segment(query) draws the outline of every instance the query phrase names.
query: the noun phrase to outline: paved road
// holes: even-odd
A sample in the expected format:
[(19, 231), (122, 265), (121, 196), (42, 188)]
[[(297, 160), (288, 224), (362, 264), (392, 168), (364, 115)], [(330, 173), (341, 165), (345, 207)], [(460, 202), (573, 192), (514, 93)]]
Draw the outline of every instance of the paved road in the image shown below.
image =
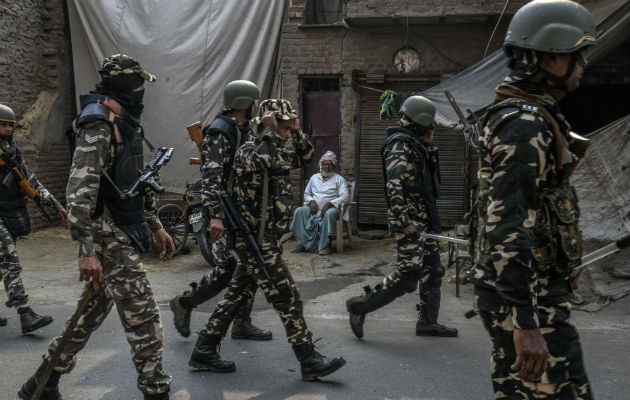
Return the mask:
[[(388, 399), (395, 400), (455, 399), (490, 399), (492, 394), (488, 371), (490, 343), (478, 319), (466, 320), (462, 314), (469, 309), (471, 293), (466, 287), (461, 298), (454, 297), (454, 286), (445, 284), (441, 322), (459, 328), (459, 338), (427, 338), (414, 336), (416, 295), (408, 295), (368, 316), (365, 340), (356, 340), (350, 331), (343, 305), (344, 299), (361, 291), (363, 285), (376, 283), (378, 277), (362, 274), (375, 274), (388, 269), (381, 260), (386, 260), (393, 255), (390, 242), (366, 244), (362, 249), (311, 262), (311, 257), (287, 255), (288, 262), (295, 275), (304, 298), (307, 322), (316, 337), (323, 338), (316, 343), (322, 353), (329, 356), (342, 355), (349, 361), (345, 367), (320, 382), (301, 382), (299, 367), (286, 340), (280, 320), (260, 295), (255, 302), (254, 323), (273, 331), (274, 340), (269, 342), (251, 342), (226, 339), (221, 348), (222, 357), (236, 361), (237, 371), (231, 374), (216, 374), (191, 371), (186, 364), (196, 338), (182, 338), (175, 331), (167, 301), (188, 282), (198, 278), (205, 268), (196, 252), (165, 265), (148, 259), (150, 278), (162, 310), (166, 339), (164, 362), (166, 370), (173, 375), (172, 399), (278, 400)], [(58, 250), (68, 246), (65, 231), (47, 230), (18, 245), (26, 266), (24, 276), (35, 310), (53, 315), (53, 325), (28, 336), (18, 336), (19, 321), (13, 310), (1, 309), (2, 314), (9, 317), (9, 325), (0, 329), (0, 400), (12, 400), (21, 383), (35, 370), (51, 336), (60, 332), (66, 318), (73, 312), (80, 289), (73, 263), (74, 250)], [(628, 399), (630, 391), (630, 315), (630, 298), (626, 297), (595, 314), (575, 313), (575, 321), (581, 334), (588, 371), (597, 399)], [(65, 399), (97, 400), (142, 399), (135, 385), (135, 372), (118, 318), (114, 311), (93, 336), (85, 350), (80, 353), (77, 367), (71, 374), (62, 377), (61, 389)], [(200, 330), (215, 302), (211, 302), (193, 313), (192, 327)]]

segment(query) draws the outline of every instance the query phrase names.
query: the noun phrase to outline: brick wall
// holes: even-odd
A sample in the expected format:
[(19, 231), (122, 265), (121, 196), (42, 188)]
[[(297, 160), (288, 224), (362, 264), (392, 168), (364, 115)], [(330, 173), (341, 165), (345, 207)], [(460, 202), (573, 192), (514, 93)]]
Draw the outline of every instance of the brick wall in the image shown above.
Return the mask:
[[(65, 127), (75, 114), (70, 37), (64, 0), (3, 0), (0, 6), (2, 17), (0, 21), (0, 103), (8, 105), (15, 111), (18, 122), (14, 125), (14, 137), (40, 182), (60, 200), (65, 204), (65, 190), (70, 162), (68, 142), (63, 133)], [(37, 210), (33, 202), (29, 202), (29, 210), (34, 228), (45, 226), (49, 223)], [(54, 214), (54, 210), (49, 210), (50, 215)]]
[[(300, 77), (307, 75), (342, 75), (341, 100), (341, 172), (349, 180), (353, 180), (355, 151), (355, 118), (357, 94), (352, 82), (353, 71), (386, 75), (398, 75), (393, 65), (393, 54), (406, 43), (420, 53), (420, 66), (416, 76), (432, 76), (445, 78), (462, 70), (481, 59), (497, 19), (505, 2), (497, 0), (487, 0), (480, 3), (466, 0), (389, 2), (380, 0), (345, 1), (344, 10), (346, 19), (352, 19), (350, 27), (339, 24), (322, 26), (305, 24), (309, 9), (307, 0), (292, 0), (289, 8), (288, 21), (284, 24), (281, 38), (282, 54), (282, 81), (283, 95), (300, 109)], [(501, 44), (511, 16), (525, 1), (518, 1), (510, 4), (489, 48), (489, 52), (496, 50)], [(405, 24), (399, 18), (408, 16), (410, 21), (408, 35)], [(436, 18), (426, 18), (437, 15), (446, 18), (446, 22)]]

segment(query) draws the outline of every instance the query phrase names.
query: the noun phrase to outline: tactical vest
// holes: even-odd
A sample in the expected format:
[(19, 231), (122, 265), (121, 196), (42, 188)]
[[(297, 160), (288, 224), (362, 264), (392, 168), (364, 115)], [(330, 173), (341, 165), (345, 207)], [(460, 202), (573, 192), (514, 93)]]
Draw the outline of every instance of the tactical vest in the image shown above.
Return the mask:
[[(546, 172), (548, 179), (545, 186), (538, 189), (538, 206), (535, 223), (532, 229), (532, 245), (533, 267), (537, 272), (538, 279), (544, 281), (544, 297), (538, 301), (542, 305), (545, 296), (555, 297), (550, 303), (559, 303), (567, 300), (566, 295), (569, 291), (568, 282), (555, 284), (554, 279), (567, 280), (568, 272), (580, 264), (582, 252), (581, 233), (578, 228), (579, 210), (575, 190), (569, 183), (575, 156), (569, 149), (568, 135), (559, 131), (559, 126), (550, 114), (539, 105), (519, 98), (509, 98), (490, 107), (481, 120), (481, 126), (493, 133), (509, 122), (525, 113), (535, 114), (543, 118), (554, 135)], [(471, 255), (475, 265), (492, 265), (488, 244), (485, 239), (486, 225), (485, 215), (488, 207), (488, 183), (479, 175), (479, 197), (474, 207), (470, 222), (471, 242)]]
[(233, 168), (234, 156), (238, 148), (244, 141), (242, 137), (243, 133), (241, 129), (238, 125), (226, 111), (219, 112), (212, 124), (204, 128), (203, 131), (204, 137), (214, 137), (218, 135), (223, 135), (226, 140), (230, 143), (231, 152), (230, 157), (230, 161), (223, 166), (222, 184), (223, 189), (231, 193), (234, 179), (234, 172)]
[[(80, 103), (82, 111), (73, 124), (77, 130), (88, 123), (101, 120), (109, 123), (113, 131), (112, 139), (116, 148), (115, 159), (111, 166), (107, 169), (107, 173), (117, 187), (124, 192), (129, 189), (139, 176), (139, 171), (143, 169), (143, 130), (135, 119), (122, 111), (121, 115), (116, 114), (102, 103), (107, 100), (106, 96), (90, 94), (80, 96)], [(144, 201), (143, 196), (137, 196), (131, 199), (122, 199), (110, 180), (103, 177), (100, 182), (97, 204), (92, 217), (97, 218), (102, 214), (106, 205), (117, 225), (141, 224), (145, 222)]]
[[(0, 215), (11, 235), (15, 238), (28, 235), (30, 232), (30, 219), (26, 207), (28, 199), (23, 190), (19, 187), (17, 179), (11, 169), (6, 166), (0, 166)], [(22, 170), (22, 155), (20, 150), (16, 146), (15, 151), (20, 164), (17, 168), (21, 170), (22, 174), (27, 177), (27, 171)]]
[(420, 164), (421, 172), (415, 185), (407, 185), (403, 186), (403, 194), (406, 198), (410, 194), (419, 194), (422, 198), (426, 206), (429, 219), (431, 224), (431, 228), (436, 232), (441, 232), (441, 224), (436, 203), (437, 199), (440, 195), (440, 188), (441, 180), (437, 147), (426, 148), (423, 143), (413, 138), (413, 133), (405, 128), (399, 127), (389, 127), (387, 130), (387, 138), (381, 149), (382, 162), (384, 178), (385, 191), (388, 208), (390, 207), (389, 200), (386, 187), (387, 183), (387, 176), (385, 162), (385, 152), (388, 145), (395, 141), (403, 141), (408, 143), (416, 154)]

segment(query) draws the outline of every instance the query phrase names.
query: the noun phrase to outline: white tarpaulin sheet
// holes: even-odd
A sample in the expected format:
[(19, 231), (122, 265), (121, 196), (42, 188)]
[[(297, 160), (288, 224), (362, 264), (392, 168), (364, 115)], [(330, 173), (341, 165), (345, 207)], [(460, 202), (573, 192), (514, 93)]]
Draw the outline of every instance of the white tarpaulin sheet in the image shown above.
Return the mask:
[(222, 90), (227, 82), (238, 79), (247, 79), (259, 85), (264, 97), (270, 95), (277, 62), (280, 34), (287, 0), (244, 1), (216, 0), (68, 0), (71, 33), (76, 95), (89, 92), (99, 80), (97, 69), (104, 57), (118, 53), (128, 54), (136, 58), (145, 69), (157, 76), (157, 82), (146, 84), (145, 111), (142, 116), (142, 124), (149, 139), (157, 146), (175, 147), (174, 157), (162, 171), (162, 182), (168, 190), (182, 192), (186, 182), (199, 178), (199, 167), (188, 164), (189, 157), (199, 155), (196, 147), (187, 135), (186, 126), (200, 120), (204, 125), (211, 122), (215, 114), (222, 109)]

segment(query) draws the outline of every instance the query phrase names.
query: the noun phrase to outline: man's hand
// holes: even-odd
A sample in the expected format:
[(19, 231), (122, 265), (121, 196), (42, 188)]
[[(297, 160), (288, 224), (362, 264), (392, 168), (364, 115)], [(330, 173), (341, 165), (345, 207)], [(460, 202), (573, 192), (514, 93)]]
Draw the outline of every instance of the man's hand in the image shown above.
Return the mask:
[(514, 364), (509, 367), (516, 372), (516, 377), (524, 380), (534, 380), (539, 378), (545, 372), (547, 363), (548, 351), (545, 341), (539, 329), (515, 329), (513, 333), (513, 338), (517, 357)]
[(79, 276), (80, 281), (92, 281), (92, 285), (94, 290), (98, 290), (99, 286), (104, 283), (104, 278), (102, 265), (98, 257), (94, 256), (87, 257), (80, 257), (78, 261), (80, 277)]
[(411, 224), (403, 228), (403, 233), (408, 237), (413, 238), (417, 238), (419, 235), (419, 233), (415, 225)]
[(272, 126), (277, 129), (278, 127), (277, 121), (276, 119), (277, 111), (265, 111), (263, 114), (261, 121), (262, 123), (265, 127), (270, 126)]
[(322, 211), (321, 213), (322, 217), (325, 216), (326, 212), (331, 208), (334, 208), (334, 206), (331, 202), (327, 202), (322, 209)]
[(314, 215), (316, 214), (318, 210), (318, 206), (316, 202), (313, 200), (312, 200), (309, 202), (310, 212), (313, 216)]
[(222, 219), (216, 218), (212, 218), (210, 222), (210, 232), (213, 237), (217, 239), (221, 239), (223, 235), (224, 231), (224, 227)]
[(172, 237), (163, 228), (156, 231), (153, 235), (155, 240), (159, 245), (161, 249), (160, 256), (160, 260), (165, 261), (170, 259), (174, 256), (175, 250), (174, 243)]
[(68, 213), (65, 209), (58, 211), (58, 216), (59, 216), (63, 225), (66, 225), (68, 221)]
[(300, 129), (300, 122), (299, 118), (295, 118), (291, 120), (291, 124), (290, 129), (293, 134), (297, 133)]
[(575, 268), (577, 269), (573, 269), (570, 273), (570, 285), (573, 291), (577, 290), (579, 286), (579, 280), (582, 269), (583, 268)]

